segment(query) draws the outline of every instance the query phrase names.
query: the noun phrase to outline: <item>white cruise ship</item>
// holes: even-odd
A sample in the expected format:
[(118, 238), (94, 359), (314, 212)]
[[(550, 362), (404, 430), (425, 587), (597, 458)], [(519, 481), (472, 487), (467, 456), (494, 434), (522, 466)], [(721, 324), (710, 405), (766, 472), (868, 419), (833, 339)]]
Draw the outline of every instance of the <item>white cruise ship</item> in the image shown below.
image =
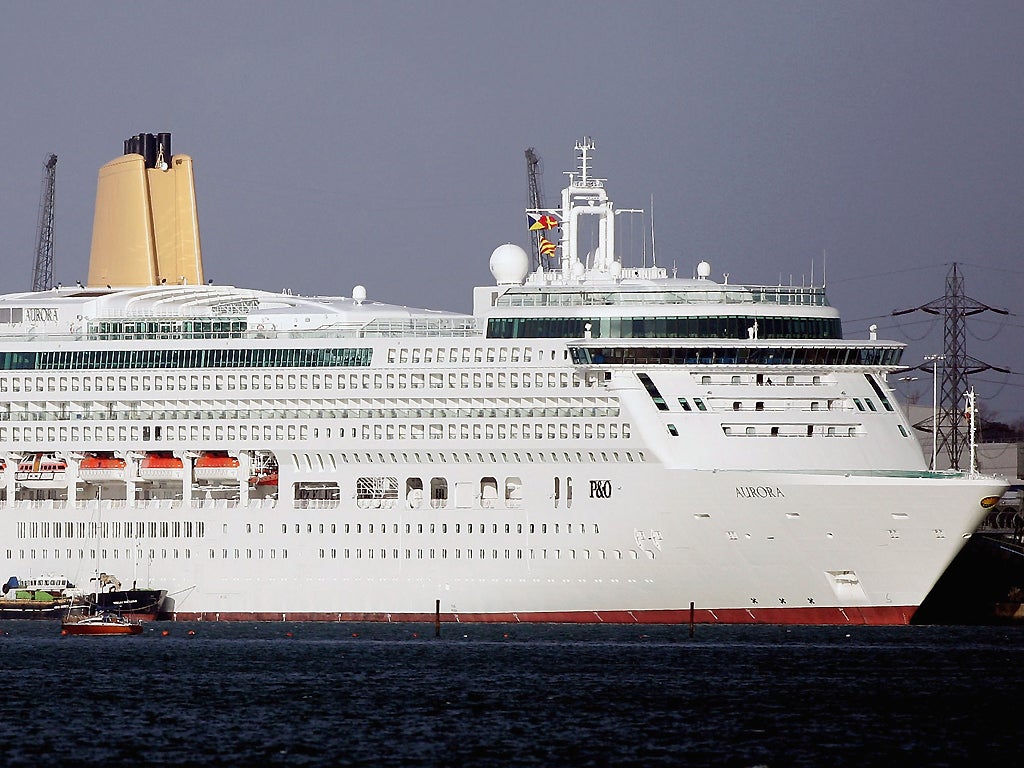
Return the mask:
[(842, 338), (840, 318), (820, 287), (760, 286), (714, 281), (705, 262), (687, 279), (657, 267), (625, 267), (616, 253), (616, 208), (591, 168), (593, 143), (582, 141), (558, 209), (529, 212), (544, 232), (548, 267), (532, 271), (524, 249), (502, 244), (489, 257), (496, 285), (475, 288), (472, 316), (379, 304), (357, 285), (350, 298), (306, 297), (205, 283), (190, 157), (170, 154), (170, 134), (141, 134), (125, 142), (125, 154), (100, 170), (88, 286), (0, 296), (0, 554), (10, 576), (57, 574), (87, 584), (91, 573), (115, 574), (136, 586), (168, 590), (168, 615), (183, 620), (434, 620), (568, 622), (906, 623), (1007, 484), (970, 473), (930, 472), (885, 377), (900, 367), (900, 342)]

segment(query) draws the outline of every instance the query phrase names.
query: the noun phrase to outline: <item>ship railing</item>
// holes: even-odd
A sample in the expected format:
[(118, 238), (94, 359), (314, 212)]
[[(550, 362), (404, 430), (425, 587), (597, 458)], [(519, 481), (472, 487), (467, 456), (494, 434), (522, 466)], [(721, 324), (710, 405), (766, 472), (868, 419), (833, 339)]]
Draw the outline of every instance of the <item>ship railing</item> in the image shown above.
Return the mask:
[(116, 342), (170, 340), (223, 340), (234, 339), (257, 340), (310, 340), (394, 337), (430, 337), (462, 338), (483, 336), (484, 332), (480, 322), (473, 318), (455, 319), (376, 320), (366, 323), (339, 323), (312, 329), (275, 329), (270, 324), (250, 322), (246, 331), (187, 331), (169, 330), (150, 333), (143, 332), (55, 331), (4, 335), (5, 340), (11, 342), (42, 342), (58, 340)]
[[(249, 499), (248, 504), (243, 504), (238, 498), (226, 499), (213, 499), (193, 498), (190, 504), (180, 498), (168, 499), (151, 499), (130, 501), (123, 499), (104, 499), (99, 502), (95, 499), (69, 501), (61, 499), (0, 500), (0, 509), (19, 509), (49, 510), (72, 509), (83, 510), (100, 508), (110, 510), (179, 510), (187, 508), (200, 510), (244, 508), (249, 511), (260, 509), (272, 510), (278, 507), (278, 499), (265, 497)], [(332, 505), (337, 506), (338, 502), (324, 502), (324, 509)], [(311, 503), (308, 508), (317, 508)], [(296, 508), (300, 504), (295, 502)]]
[(466, 337), (483, 335), (483, 328), (481, 322), (471, 317), (453, 318), (376, 319), (362, 326), (361, 335), (365, 337), (423, 336), (443, 336)]
[(293, 502), (294, 509), (338, 509), (341, 505), (341, 501), (337, 499), (298, 499)]
[(268, 409), (138, 409), (85, 411), (72, 413), (65, 410), (0, 413), (0, 421), (15, 422), (122, 421), (243, 420), (408, 419), (412, 418), (453, 419), (502, 418), (559, 418), (616, 417), (620, 415), (620, 408), (612, 406), (480, 408), (402, 408)]
[(497, 298), (496, 306), (521, 307), (625, 306), (646, 305), (768, 304), (786, 306), (829, 306), (824, 288), (815, 286), (775, 286), (713, 285), (709, 283), (707, 287), (669, 291), (663, 290), (590, 290), (577, 286), (570, 290), (549, 290), (521, 292), (515, 288)]

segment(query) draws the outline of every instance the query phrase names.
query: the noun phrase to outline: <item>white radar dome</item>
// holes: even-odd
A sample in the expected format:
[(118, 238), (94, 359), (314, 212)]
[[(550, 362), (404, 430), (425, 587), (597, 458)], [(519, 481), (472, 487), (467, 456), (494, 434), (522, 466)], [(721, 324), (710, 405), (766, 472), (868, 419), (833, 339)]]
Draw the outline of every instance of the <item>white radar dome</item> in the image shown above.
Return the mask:
[(498, 285), (513, 284), (521, 284), (527, 276), (529, 269), (529, 258), (525, 250), (519, 246), (511, 243), (507, 243), (498, 247), (492, 252), (489, 262), (490, 270)]
[(710, 276), (711, 272), (711, 265), (706, 261), (700, 261), (697, 266), (697, 274), (699, 279), (706, 279)]
[(365, 286), (357, 285), (352, 290), (352, 299), (358, 304), (360, 304), (366, 300), (367, 295)]

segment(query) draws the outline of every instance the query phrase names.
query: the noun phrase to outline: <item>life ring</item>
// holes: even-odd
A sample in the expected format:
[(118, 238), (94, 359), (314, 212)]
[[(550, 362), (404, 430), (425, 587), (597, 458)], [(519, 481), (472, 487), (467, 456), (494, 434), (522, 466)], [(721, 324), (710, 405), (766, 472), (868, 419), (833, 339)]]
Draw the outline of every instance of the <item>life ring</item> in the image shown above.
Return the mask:
[(264, 324), (260, 323), (261, 324), (257, 324), (256, 328), (258, 331), (262, 331), (266, 329), (265, 328)]

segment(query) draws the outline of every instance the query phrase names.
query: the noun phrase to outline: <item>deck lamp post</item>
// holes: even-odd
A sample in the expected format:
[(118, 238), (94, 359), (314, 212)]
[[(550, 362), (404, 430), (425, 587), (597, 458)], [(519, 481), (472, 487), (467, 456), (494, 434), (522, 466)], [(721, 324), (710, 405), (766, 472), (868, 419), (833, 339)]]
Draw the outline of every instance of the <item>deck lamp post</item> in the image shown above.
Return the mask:
[(936, 467), (937, 447), (938, 414), (937, 397), (937, 362), (946, 360), (944, 355), (926, 355), (923, 360), (932, 362), (933, 386), (933, 403), (932, 436), (932, 456), (930, 468), (934, 471)]

